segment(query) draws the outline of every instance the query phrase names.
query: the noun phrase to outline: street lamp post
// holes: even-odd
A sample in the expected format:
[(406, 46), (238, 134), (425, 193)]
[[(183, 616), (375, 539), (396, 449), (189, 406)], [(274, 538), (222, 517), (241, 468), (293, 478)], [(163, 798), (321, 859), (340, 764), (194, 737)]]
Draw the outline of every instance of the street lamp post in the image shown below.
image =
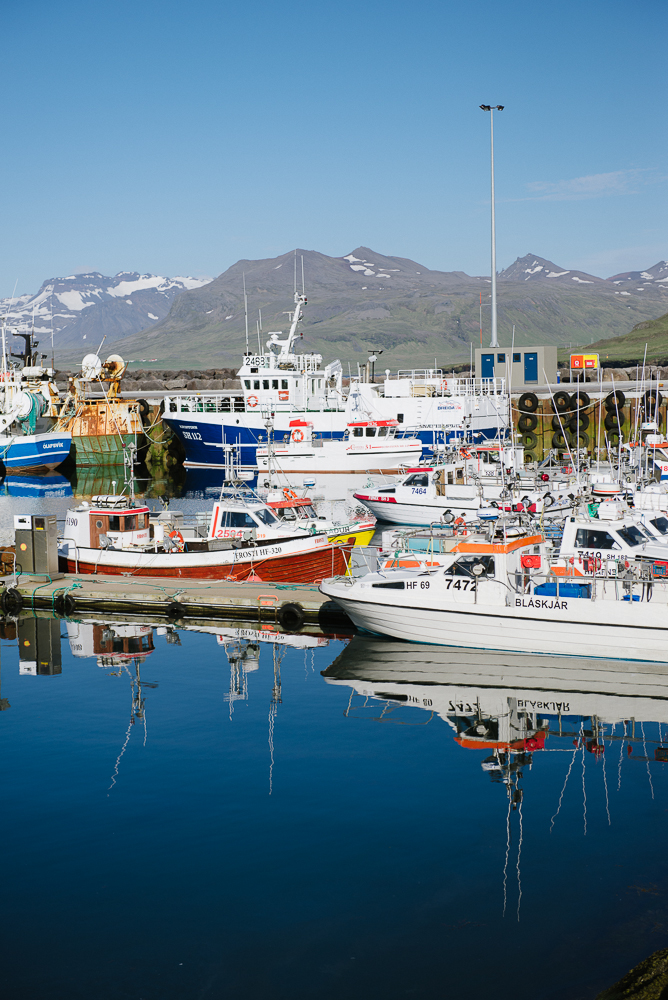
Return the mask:
[(494, 149), (493, 110), (502, 111), (504, 106), (498, 106), (480, 105), (481, 110), (490, 112), (491, 163), (491, 292), (492, 296), (491, 311), (491, 347), (498, 347), (497, 324), (496, 274), (496, 249), (495, 226), (495, 194), (494, 171)]

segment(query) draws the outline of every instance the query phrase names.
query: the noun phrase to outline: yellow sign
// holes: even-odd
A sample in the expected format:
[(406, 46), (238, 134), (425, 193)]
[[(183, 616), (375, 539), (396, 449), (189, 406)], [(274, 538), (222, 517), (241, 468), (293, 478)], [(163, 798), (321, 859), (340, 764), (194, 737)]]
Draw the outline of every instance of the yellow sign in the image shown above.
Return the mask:
[(599, 354), (579, 354), (570, 356), (570, 366), (571, 370), (594, 370), (599, 368)]

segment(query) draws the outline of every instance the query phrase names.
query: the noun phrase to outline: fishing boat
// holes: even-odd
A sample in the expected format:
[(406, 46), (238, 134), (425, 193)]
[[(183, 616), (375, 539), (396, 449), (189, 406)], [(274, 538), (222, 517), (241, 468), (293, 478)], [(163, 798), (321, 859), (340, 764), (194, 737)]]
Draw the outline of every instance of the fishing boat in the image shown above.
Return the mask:
[[(566, 481), (542, 481), (510, 474), (484, 478), (471, 474), (467, 466), (470, 456), (468, 449), (463, 449), (463, 453), (453, 459), (434, 465), (422, 465), (406, 469), (406, 475), (397, 478), (392, 483), (369, 487), (354, 493), (354, 497), (382, 521), (406, 525), (429, 525), (444, 517), (461, 518), (468, 521), (477, 520), (482, 510), (492, 504), (507, 511), (531, 508), (542, 510), (557, 506), (562, 498), (572, 494), (573, 485)], [(565, 508), (570, 508), (571, 500), (565, 502)]]
[(24, 363), (21, 367), (11, 367), (8, 358), (4, 327), (2, 333), (2, 368), (0, 372), (0, 466), (3, 474), (30, 475), (54, 470), (68, 458), (71, 448), (71, 433), (54, 428), (60, 402), (55, 380), (55, 370), (42, 365), (44, 357), (37, 352), (38, 343), (30, 334), (14, 333), (25, 340), (25, 350), (20, 354), (11, 355)]
[(306, 496), (299, 496), (296, 490), (287, 487), (268, 490), (266, 497), (266, 506), (283, 524), (284, 528), (297, 525), (313, 533), (326, 533), (331, 542), (342, 544), (354, 540), (355, 546), (366, 546), (370, 543), (376, 527), (376, 518), (355, 513), (347, 521), (336, 521), (317, 514), (311, 499)]
[(361, 420), (348, 424), (342, 439), (324, 438), (313, 433), (313, 420), (294, 419), (290, 423), (287, 438), (282, 445), (274, 443), (272, 457), (270, 444), (256, 449), (256, 461), (259, 471), (264, 472), (273, 466), (286, 473), (345, 473), (356, 472), (389, 473), (405, 465), (416, 464), (422, 453), (422, 443), (418, 437), (397, 437), (399, 426), (397, 420)]
[(483, 534), (466, 536), (454, 547), (444, 565), (420, 569), (401, 568), (384, 570), (356, 579), (339, 577), (323, 581), (319, 589), (342, 607), (359, 629), (414, 642), (492, 650), (668, 662), (668, 587), (665, 582), (668, 562), (657, 558), (653, 548), (640, 546), (635, 555), (614, 549), (603, 559), (603, 545), (583, 556), (582, 569), (575, 567), (575, 556), (565, 553), (553, 558), (540, 531), (515, 538), (496, 538), (494, 525)]
[(350, 552), (356, 540), (352, 537), (344, 546), (331, 543), (325, 533), (316, 534), (299, 527), (288, 529), (263, 504), (231, 499), (215, 503), (211, 514), (196, 517), (193, 525), (186, 525), (182, 513), (168, 510), (157, 514), (126, 496), (103, 495), (68, 510), (59, 549), (62, 571), (130, 576), (169, 577), (211, 580), (255, 580), (298, 583), (312, 582), (332, 573), (346, 573)]
[(401, 370), (392, 375), (388, 369), (382, 382), (371, 380), (366, 372), (350, 378), (344, 387), (342, 365), (338, 359), (323, 366), (322, 355), (295, 351), (307, 298), (295, 286), (289, 333), (281, 340), (281, 332), (270, 332), (263, 351), (254, 354), (247, 350), (237, 374), (241, 389), (233, 392), (194, 392), (174, 394), (166, 397), (163, 419), (180, 439), (186, 452), (186, 467), (220, 467), (222, 444), (239, 444), (243, 467), (254, 467), (257, 447), (267, 442), (263, 414), (274, 412), (278, 434), (290, 434), (290, 421), (299, 420), (312, 423), (314, 433), (324, 440), (343, 440), (348, 424), (359, 420), (396, 421), (409, 435), (417, 437), (427, 449), (452, 440), (477, 440), (505, 435), (509, 424), (509, 398), (503, 378), (459, 379), (437, 368)]
[(112, 354), (104, 362), (95, 354), (88, 354), (82, 361), (80, 376), (71, 379), (68, 393), (63, 401), (56, 428), (71, 435), (77, 467), (123, 466), (127, 450), (131, 446), (140, 458), (147, 445), (141, 416), (149, 413), (146, 401), (127, 399), (120, 396), (121, 379), (127, 366), (119, 355)]

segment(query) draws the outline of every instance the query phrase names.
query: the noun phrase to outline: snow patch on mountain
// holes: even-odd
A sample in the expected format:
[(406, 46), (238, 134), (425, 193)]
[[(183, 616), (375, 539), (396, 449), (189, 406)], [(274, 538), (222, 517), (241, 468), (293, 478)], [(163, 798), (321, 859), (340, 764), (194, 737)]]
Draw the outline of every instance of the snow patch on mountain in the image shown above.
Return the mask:
[(165, 317), (178, 293), (206, 285), (212, 279), (187, 276), (168, 277), (134, 272), (120, 272), (112, 277), (95, 272), (48, 279), (35, 295), (25, 294), (0, 300), (0, 312), (5, 320), (8, 336), (14, 331), (34, 329), (37, 338), (42, 338), (42, 347), (50, 347), (51, 332), (57, 348), (74, 346), (88, 339), (106, 336), (107, 342), (142, 331)]

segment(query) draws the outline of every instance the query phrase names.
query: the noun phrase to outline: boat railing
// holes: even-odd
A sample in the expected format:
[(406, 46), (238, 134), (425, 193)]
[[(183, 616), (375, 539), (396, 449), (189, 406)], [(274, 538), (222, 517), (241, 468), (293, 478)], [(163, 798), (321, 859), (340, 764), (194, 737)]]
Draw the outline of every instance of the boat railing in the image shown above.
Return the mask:
[(506, 393), (505, 382), (505, 378), (495, 378), (455, 378), (448, 380), (449, 388), (452, 396), (477, 396), (502, 395)]
[(245, 402), (242, 396), (224, 395), (220, 394), (204, 395), (199, 393), (186, 395), (181, 394), (165, 397), (165, 412), (170, 413), (241, 413), (245, 412)]

